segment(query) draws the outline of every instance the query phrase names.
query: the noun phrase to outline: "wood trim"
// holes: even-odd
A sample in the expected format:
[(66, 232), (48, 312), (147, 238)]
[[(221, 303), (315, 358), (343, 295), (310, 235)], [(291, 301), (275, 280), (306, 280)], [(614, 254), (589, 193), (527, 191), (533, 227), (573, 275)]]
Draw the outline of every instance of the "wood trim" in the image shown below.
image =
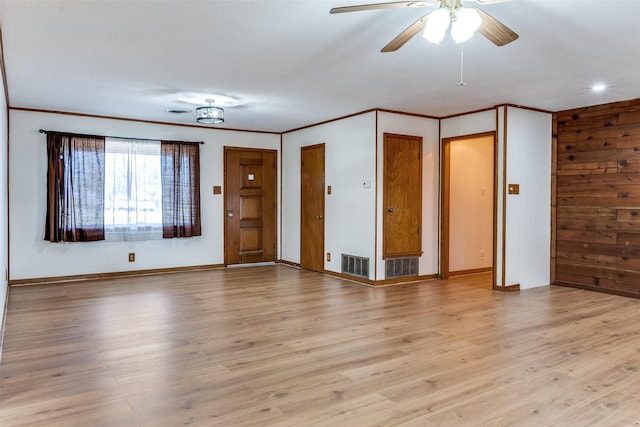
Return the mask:
[(280, 135), (280, 132), (243, 129), (230, 128), (210, 127), (199, 125), (158, 121), (150, 120), (136, 119), (123, 117), (102, 115), (94, 114), (42, 109), (19, 107), (9, 107), (11, 110), (20, 111), (41, 113), (65, 115), (80, 117), (95, 118), (133, 122), (166, 125), (193, 128), (212, 130), (254, 133)]
[(280, 259), (276, 260), (275, 263), (280, 264), (281, 264), (296, 268), (300, 268), (301, 267), (299, 263), (296, 263), (291, 261)]
[(347, 274), (325, 270), (322, 273), (326, 275), (335, 277), (367, 285), (371, 286), (375, 286), (376, 281), (369, 279), (355, 276)]
[(370, 109), (359, 112), (343, 116), (327, 120), (315, 123), (300, 127), (285, 131), (281, 133), (282, 135), (314, 127), (333, 122), (338, 121), (357, 116), (370, 113), (376, 111), (376, 109)]
[(432, 274), (430, 275), (425, 275), (409, 276), (397, 278), (380, 280), (379, 281), (375, 281), (374, 286), (378, 287), (381, 286), (397, 285), (424, 281), (438, 279), (439, 281), (439, 274)]
[(4, 335), (7, 316), (10, 287), (7, 286), (5, 294), (5, 299), (0, 326), (0, 363), (2, 359)]
[(437, 229), (437, 244), (438, 252), (437, 257), (438, 277), (442, 279), (442, 247), (443, 235), (442, 230), (443, 224), (442, 201), (443, 172), (442, 165), (443, 154), (442, 147), (443, 140), (442, 135), (442, 120), (438, 120), (438, 125), (438, 157), (439, 161), (438, 166), (439, 168), (437, 176), (437, 190), (439, 194), (437, 195), (436, 200), (439, 200), (440, 204), (438, 211), (439, 216), (438, 219), (439, 223)]
[[(379, 116), (378, 111), (376, 111), (375, 118), (375, 165), (374, 169), (375, 177), (374, 213), (374, 257), (373, 261), (374, 275), (374, 280), (377, 280), (378, 256), (378, 229), (385, 226), (382, 224), (378, 224), (379, 219), (378, 210), (380, 206), (379, 203), (379, 195), (381, 191), (379, 187), (379, 158), (380, 140), (379, 135), (380, 131), (379, 126)], [(381, 245), (385, 245), (383, 241)]]
[(557, 210), (557, 175), (558, 171), (557, 158), (558, 132), (557, 131), (557, 115), (553, 113), (552, 120), (552, 142), (551, 165), (551, 210), (550, 249), (550, 282), (553, 283), (556, 279), (556, 267), (557, 225), (557, 220), (556, 216)]
[(49, 277), (9, 280), (9, 286), (19, 286), (49, 284), (105, 279), (126, 277), (178, 273), (183, 272), (200, 271), (214, 269), (224, 268), (225, 264), (211, 264), (205, 265), (165, 268), (140, 270), (135, 270), (115, 272), (88, 274)]
[(10, 105), (8, 85), (6, 70), (5, 63), (4, 53), (3, 38), (2, 30), (0, 27), (0, 71), (3, 82), (3, 84), (5, 95), (5, 100), (7, 108), (7, 112), (9, 109), (9, 105)]
[(486, 267), (482, 268), (470, 269), (465, 270), (461, 270), (450, 272), (449, 273), (449, 277), (464, 275), (482, 273), (491, 272), (493, 271), (493, 267)]
[(484, 112), (489, 111), (494, 109), (497, 110), (501, 107), (511, 107), (523, 109), (533, 111), (546, 113), (550, 114), (554, 112), (547, 110), (541, 109), (533, 107), (529, 107), (516, 104), (506, 103), (504, 104), (500, 104), (485, 108), (454, 114), (446, 116), (440, 117), (439, 120), (443, 120), (462, 116)]
[(436, 120), (440, 120), (440, 118), (439, 117), (422, 114), (393, 110), (378, 108), (377, 107), (376, 112), (381, 112), (395, 114), (408, 116), (415, 117), (431, 119)]
[(549, 114), (553, 114), (553, 111), (538, 108), (525, 106), (517, 104), (506, 103), (504, 104), (500, 104), (496, 106), (496, 108), (502, 106), (506, 108), (507, 107), (511, 107), (526, 110), (537, 112), (545, 113)]
[(503, 287), (498, 286), (494, 286), (493, 289), (494, 290), (505, 292), (516, 292), (520, 291), (520, 284), (512, 284), (514, 285), (502, 286)]
[(276, 213), (277, 217), (277, 223), (279, 227), (276, 231), (276, 242), (277, 246), (276, 257), (276, 261), (282, 257), (282, 241), (283, 219), (282, 220), (283, 204), (282, 196), (283, 194), (283, 179), (282, 175), (283, 165), (283, 136), (284, 135), (280, 134), (279, 153), (279, 163), (280, 167), (276, 171), (277, 175), (277, 179), (279, 182), (278, 189), (278, 193), (276, 197), (279, 202), (278, 205), (278, 209)]
[(479, 113), (489, 111), (494, 109), (498, 107), (495, 106), (491, 106), (493, 107), (489, 107), (470, 111), (454, 114), (441, 117), (440, 116), (440, 120), (443, 120), (462, 116)]
[(638, 293), (628, 292), (615, 289), (598, 287), (581, 284), (559, 281), (552, 281), (551, 286), (558, 286), (567, 287), (585, 290), (597, 292), (619, 296), (627, 297), (636, 299), (640, 299), (640, 294)]
[(502, 197), (503, 201), (502, 206), (502, 254), (501, 284), (502, 283), (501, 288), (507, 289), (506, 280), (506, 228), (507, 224), (506, 217), (507, 191), (507, 136), (508, 106), (507, 108), (505, 105), (503, 115), (503, 160), (502, 169), (503, 167)]
[(376, 112), (376, 132), (378, 131), (377, 120), (377, 113), (382, 112), (401, 115), (423, 118), (431, 119), (436, 120), (441, 120), (438, 117), (414, 113), (392, 110), (376, 108), (372, 108), (367, 110), (323, 121), (307, 125), (282, 132), (282, 134), (290, 133), (326, 124), (333, 122), (338, 121), (373, 112)]
[(361, 284), (375, 287), (402, 284), (424, 281), (428, 280), (439, 279), (439, 274), (410, 276), (398, 278), (379, 280), (373, 280), (336, 272), (325, 270), (322, 274), (354, 282)]
[(274, 149), (256, 148), (248, 147), (236, 146), (232, 146), (224, 145), (222, 150), (240, 151), (261, 152), (268, 152), (277, 153), (278, 150)]
[(441, 176), (441, 195), (440, 199), (441, 209), (441, 231), (440, 252), (441, 252), (440, 277), (446, 280), (449, 276), (449, 255), (450, 249), (449, 238), (450, 216), (450, 205), (449, 201), (450, 193), (450, 148), (451, 138), (444, 138), (441, 142), (442, 147), (441, 166), (442, 173)]
[(9, 139), (10, 131), (10, 98), (5, 63), (3, 39), (2, 29), (0, 27), (0, 72), (4, 89), (6, 112), (6, 145), (0, 148), (5, 151), (6, 159), (6, 192), (7, 196), (6, 216), (6, 241), (2, 243), (7, 248), (6, 263), (6, 270), (4, 273), (4, 282), (6, 286), (4, 305), (2, 308), (2, 317), (0, 320), (0, 362), (2, 358), (5, 327), (7, 317), (9, 296), (10, 258), (11, 258), (10, 247), (10, 199), (9, 195), (10, 189), (10, 162), (9, 158), (10, 152), (10, 143)]
[[(463, 140), (490, 137), (493, 139), (493, 150), (494, 154), (493, 165), (494, 182), (493, 195), (493, 243), (492, 267), (484, 269), (487, 271), (493, 271), (495, 276), (496, 255), (497, 249), (496, 231), (497, 229), (497, 170), (496, 166), (498, 153), (497, 146), (497, 133), (494, 131), (443, 138), (439, 148), (442, 152), (441, 161), (442, 174), (441, 172), (440, 199), (441, 208), (440, 247), (440, 277), (446, 280), (449, 276), (456, 275), (455, 272), (449, 272), (449, 253), (450, 247), (449, 243), (450, 189), (450, 144), (457, 140)], [(495, 287), (495, 277), (493, 277), (493, 284)]]
[[(497, 286), (497, 273), (496, 269), (498, 258), (498, 209), (499, 185), (498, 162), (499, 156), (498, 135), (499, 113), (499, 108), (495, 107), (495, 123), (494, 144), (494, 157), (493, 161), (494, 167), (494, 185), (493, 190), (494, 194), (493, 213), (494, 211), (493, 220), (493, 225), (494, 229), (493, 238), (493, 250), (492, 261), (493, 265), (492, 278), (492, 286), (495, 290)], [(504, 266), (502, 266), (503, 270)]]

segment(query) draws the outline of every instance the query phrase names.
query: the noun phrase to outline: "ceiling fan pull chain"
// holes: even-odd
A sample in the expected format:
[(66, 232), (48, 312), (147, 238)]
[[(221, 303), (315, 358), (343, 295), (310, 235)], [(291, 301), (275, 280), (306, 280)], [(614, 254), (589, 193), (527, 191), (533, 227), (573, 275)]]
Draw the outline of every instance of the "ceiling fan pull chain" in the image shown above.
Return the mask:
[(467, 84), (464, 80), (464, 73), (463, 75), (464, 69), (464, 60), (463, 47), (464, 43), (460, 43), (461, 48), (460, 57), (460, 81), (457, 85), (457, 86), (462, 87), (466, 86)]

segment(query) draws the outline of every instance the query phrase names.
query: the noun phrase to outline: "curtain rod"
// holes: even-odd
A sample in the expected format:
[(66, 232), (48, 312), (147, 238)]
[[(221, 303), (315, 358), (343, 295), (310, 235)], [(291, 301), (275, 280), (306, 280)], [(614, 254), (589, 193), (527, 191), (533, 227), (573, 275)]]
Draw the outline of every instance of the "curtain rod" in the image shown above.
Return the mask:
[[(96, 136), (100, 136), (105, 138), (118, 139), (132, 140), (149, 141), (163, 141), (160, 139), (141, 138), (127, 137), (114, 136), (104, 135), (94, 135)], [(75, 136), (89, 136), (86, 134), (82, 134), (65, 132), (55, 131), (51, 131), (40, 129), (38, 133), (46, 134), (50, 132), (55, 133), (60, 133)], [(187, 141), (179, 141), (182, 142), (204, 144), (204, 141), (195, 141), (191, 142)]]

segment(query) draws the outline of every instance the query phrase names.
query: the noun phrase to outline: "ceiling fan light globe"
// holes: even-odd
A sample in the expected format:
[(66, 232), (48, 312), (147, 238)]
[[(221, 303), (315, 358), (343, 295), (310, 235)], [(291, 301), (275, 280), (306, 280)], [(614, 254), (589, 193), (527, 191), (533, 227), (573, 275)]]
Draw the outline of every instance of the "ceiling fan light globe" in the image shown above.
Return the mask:
[(449, 8), (442, 7), (429, 14), (427, 19), (426, 28), (432, 27), (431, 28), (440, 30), (443, 32), (447, 30), (451, 22), (450, 13)]
[(450, 11), (446, 8), (440, 8), (433, 12), (428, 16), (423, 35), (423, 37), (432, 43), (439, 44), (443, 39), (447, 30), (450, 25)]
[(473, 33), (481, 26), (482, 20), (477, 10), (473, 8), (468, 8), (460, 7), (456, 13), (456, 19), (455, 23), (462, 26), (464, 29)]
[(476, 9), (462, 7), (456, 11), (455, 21), (452, 23), (451, 34), (452, 37), (456, 43), (461, 43), (470, 39), (482, 23), (482, 19)]
[(425, 30), (423, 34), (423, 37), (430, 42), (435, 44), (439, 44), (444, 38), (446, 31), (444, 30), (436, 29), (432, 29), (429, 32), (427, 28), (425, 28)]
[(455, 22), (451, 30), (451, 36), (454, 40), (457, 43), (461, 43), (466, 41), (472, 38), (474, 34), (474, 32), (470, 32), (465, 30), (465, 29), (455, 25)]

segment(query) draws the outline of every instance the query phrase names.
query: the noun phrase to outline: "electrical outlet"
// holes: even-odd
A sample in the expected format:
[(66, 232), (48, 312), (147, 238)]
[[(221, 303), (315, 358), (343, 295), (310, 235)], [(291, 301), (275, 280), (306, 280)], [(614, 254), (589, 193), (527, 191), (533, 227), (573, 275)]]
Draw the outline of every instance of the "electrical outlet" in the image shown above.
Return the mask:
[(131, 262), (135, 262), (135, 253), (129, 253), (128, 256), (128, 261)]
[(331, 260), (331, 253), (329, 252), (327, 252), (327, 257), (326, 255), (327, 262), (330, 262)]

